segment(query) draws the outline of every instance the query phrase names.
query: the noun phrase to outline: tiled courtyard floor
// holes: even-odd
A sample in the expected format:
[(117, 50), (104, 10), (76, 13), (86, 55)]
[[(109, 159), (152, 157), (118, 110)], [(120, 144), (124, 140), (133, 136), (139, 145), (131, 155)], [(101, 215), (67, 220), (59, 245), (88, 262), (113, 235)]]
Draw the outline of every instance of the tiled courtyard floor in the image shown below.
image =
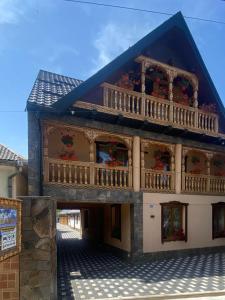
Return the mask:
[(118, 258), (111, 253), (99, 248), (94, 248), (80, 238), (79, 234), (72, 230), (66, 226), (58, 225), (58, 299), (73, 299), (80, 300), (114, 298), (119, 297), (176, 294), (198, 292), (203, 292), (225, 290), (225, 253), (203, 254), (194, 256), (164, 260), (162, 261), (147, 262), (140, 264), (130, 264)]

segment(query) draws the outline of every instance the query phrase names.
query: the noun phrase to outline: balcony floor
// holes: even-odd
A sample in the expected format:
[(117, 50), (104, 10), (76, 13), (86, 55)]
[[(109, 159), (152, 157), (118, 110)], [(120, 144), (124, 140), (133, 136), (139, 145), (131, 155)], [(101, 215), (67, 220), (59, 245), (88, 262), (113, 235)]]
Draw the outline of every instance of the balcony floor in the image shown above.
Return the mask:
[(169, 259), (161, 261), (147, 262), (139, 264), (131, 264), (118, 258), (111, 253), (106, 251), (102, 248), (93, 248), (86, 242), (80, 239), (80, 235), (75, 231), (66, 226), (58, 225), (58, 255), (59, 259), (58, 264), (58, 299), (104, 299), (111, 298), (151, 296), (175, 294), (181, 296), (181, 293), (213, 293), (225, 290), (225, 253), (202, 254), (180, 258)]

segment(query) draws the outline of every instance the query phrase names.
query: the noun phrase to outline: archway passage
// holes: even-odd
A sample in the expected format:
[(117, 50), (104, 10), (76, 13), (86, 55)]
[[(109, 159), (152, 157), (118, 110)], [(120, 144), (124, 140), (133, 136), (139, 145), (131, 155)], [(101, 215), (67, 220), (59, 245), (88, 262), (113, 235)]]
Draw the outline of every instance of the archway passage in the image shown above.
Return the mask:
[[(121, 268), (124, 263), (123, 256), (129, 256), (131, 245), (131, 237), (130, 204), (101, 203), (90, 203), (58, 202), (57, 209), (57, 263), (58, 295), (58, 299), (73, 299), (78, 296), (84, 299), (89, 299), (93, 291), (86, 289), (83, 285), (84, 279), (90, 276), (95, 280), (98, 280), (112, 268)], [(98, 288), (94, 282), (93, 289)], [(102, 275), (97, 275), (101, 269)]]

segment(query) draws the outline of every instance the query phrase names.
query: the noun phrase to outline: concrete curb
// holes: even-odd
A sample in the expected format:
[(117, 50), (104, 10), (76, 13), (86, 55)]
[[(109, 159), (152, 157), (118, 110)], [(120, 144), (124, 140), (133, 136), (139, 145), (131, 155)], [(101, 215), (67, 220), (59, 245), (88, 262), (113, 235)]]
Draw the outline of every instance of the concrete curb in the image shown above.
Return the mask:
[(102, 298), (98, 300), (165, 300), (182, 299), (195, 298), (193, 297), (199, 298), (212, 296), (224, 296), (224, 300), (225, 298), (225, 290), (220, 290), (222, 291), (196, 292), (191, 293), (169, 294), (158, 295), (140, 296), (136, 296), (109, 298)]

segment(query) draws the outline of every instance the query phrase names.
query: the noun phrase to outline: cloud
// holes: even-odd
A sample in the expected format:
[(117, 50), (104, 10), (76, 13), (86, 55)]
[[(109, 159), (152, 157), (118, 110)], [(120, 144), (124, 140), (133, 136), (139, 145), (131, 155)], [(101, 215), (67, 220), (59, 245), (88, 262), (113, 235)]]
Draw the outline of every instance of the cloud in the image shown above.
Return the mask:
[(109, 22), (106, 26), (102, 27), (93, 43), (94, 47), (97, 51), (97, 57), (93, 61), (94, 68), (89, 72), (92, 74), (96, 72), (105, 65), (109, 63), (113, 59), (120, 54), (126, 50), (136, 42), (142, 37), (153, 29), (155, 24), (158, 23), (153, 20), (151, 24), (147, 23), (143, 26), (139, 26), (139, 24), (130, 26), (131, 25), (127, 25), (117, 24), (113, 22)]
[[(17, 23), (18, 19), (22, 16), (24, 12), (22, 8), (23, 6), (24, 5), (19, 5), (19, 0), (1, 0), (0, 3), (0, 24), (13, 24)], [(20, 4), (22, 3), (21, 1)]]

